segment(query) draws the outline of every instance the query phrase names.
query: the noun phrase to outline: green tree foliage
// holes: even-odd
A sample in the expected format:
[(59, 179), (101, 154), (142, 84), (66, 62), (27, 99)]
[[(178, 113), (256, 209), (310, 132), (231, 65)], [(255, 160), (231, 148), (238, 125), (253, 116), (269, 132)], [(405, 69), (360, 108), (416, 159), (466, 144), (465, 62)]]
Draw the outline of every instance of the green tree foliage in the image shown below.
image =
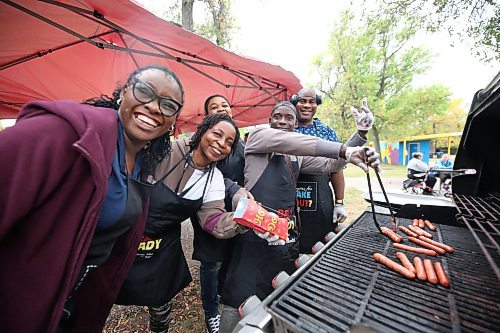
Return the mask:
[[(211, 41), (222, 48), (231, 49), (231, 36), (237, 27), (234, 18), (231, 14), (231, 0), (163, 0), (165, 3), (165, 10), (161, 13), (157, 13), (160, 17), (195, 33)], [(194, 22), (193, 13), (198, 10), (205, 14), (201, 22)]]
[(230, 49), (231, 45), (231, 35), (234, 29), (236, 28), (234, 18), (230, 13), (231, 1), (229, 0), (199, 0), (204, 2), (208, 10), (210, 17), (207, 18), (203, 24), (195, 24), (195, 31), (202, 36), (214, 42), (218, 46), (223, 48)]
[(443, 118), (450, 106), (450, 100), (451, 93), (449, 89), (441, 85), (433, 85), (433, 86), (414, 89), (410, 88), (404, 91), (387, 102), (387, 114), (399, 125), (386, 128), (385, 133), (385, 138), (397, 140), (406, 137), (425, 134), (433, 134), (438, 133), (446, 127), (442, 126), (438, 129), (434, 124), (436, 117), (441, 117), (443, 125), (448, 121), (454, 125), (457, 121), (449, 118)]
[[(465, 111), (459, 107), (461, 100), (450, 101), (451, 92), (448, 88), (441, 85), (435, 85), (428, 87), (423, 87), (415, 89), (411, 88), (406, 89), (400, 94), (393, 97), (387, 102), (385, 118), (389, 118), (392, 120), (383, 124), (379, 124), (378, 128), (382, 130), (381, 140), (398, 140), (406, 137), (424, 134), (430, 134), (462, 131), (465, 123), (466, 115)], [(346, 140), (355, 129), (354, 125), (354, 121), (351, 117), (345, 118), (334, 116), (338, 113), (338, 109), (332, 100), (328, 99), (318, 110), (318, 117), (323, 121), (336, 130), (342, 140)], [(378, 110), (373, 109), (377, 115)]]
[(500, 2), (497, 0), (435, 0), (431, 1), (423, 0), (384, 0), (386, 6), (384, 7), (386, 11), (397, 13), (420, 13), (425, 21), (426, 28), (431, 31), (441, 31), (446, 30), (452, 38), (451, 42), (470, 40), (472, 45), (471, 52), (486, 61), (490, 61), (494, 59), (500, 60)]
[[(313, 63), (320, 77), (319, 88), (332, 102), (332, 106), (326, 103), (321, 112), (329, 112), (322, 117), (336, 122), (334, 126), (344, 138), (345, 127), (349, 133), (355, 129), (350, 110), (351, 105), (358, 105), (364, 96), (368, 97), (368, 103), (374, 112), (376, 118), (376, 122), (371, 132), (375, 148), (379, 149), (379, 141), (395, 134), (399, 126), (405, 127), (408, 122), (420, 114), (415, 115), (413, 108), (426, 109), (422, 97), (437, 98), (432, 89), (412, 91), (412, 83), (415, 76), (423, 73), (428, 69), (431, 56), (429, 51), (421, 47), (412, 46), (412, 41), (416, 33), (421, 27), (419, 17), (394, 16), (390, 13), (380, 12), (376, 14), (355, 16), (352, 11), (347, 10), (342, 13), (340, 21), (335, 25), (330, 38), (327, 51), (317, 56)], [(412, 107), (403, 108), (396, 100), (404, 97), (414, 100)], [(447, 108), (433, 106), (434, 113)], [(444, 90), (439, 87), (438, 91), (445, 95)], [(443, 102), (446, 98), (438, 98)], [(422, 120), (422, 127), (426, 123)], [(422, 105), (417, 105), (420, 100)], [(429, 116), (426, 112), (425, 117)]]
[(450, 101), (448, 109), (443, 113), (436, 114), (432, 116), (430, 120), (432, 124), (433, 132), (434, 133), (462, 132), (466, 121), (467, 116), (467, 112), (461, 107), (462, 99), (456, 99), (451, 101)]

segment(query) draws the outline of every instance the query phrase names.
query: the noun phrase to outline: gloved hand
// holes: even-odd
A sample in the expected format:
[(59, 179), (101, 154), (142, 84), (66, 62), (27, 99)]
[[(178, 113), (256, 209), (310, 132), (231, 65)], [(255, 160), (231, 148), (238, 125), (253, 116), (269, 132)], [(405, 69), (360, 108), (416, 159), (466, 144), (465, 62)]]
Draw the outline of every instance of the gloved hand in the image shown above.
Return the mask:
[(333, 216), (333, 223), (341, 223), (346, 219), (348, 215), (346, 210), (345, 209), (343, 204), (336, 204), (334, 205)]
[(380, 156), (373, 148), (367, 147), (347, 147), (346, 150), (345, 157), (346, 161), (355, 165), (361, 168), (366, 172), (368, 172), (368, 166), (372, 167), (376, 172), (380, 172), (379, 163), (380, 165)]
[(368, 107), (367, 103), (367, 99), (366, 97), (362, 99), (362, 104), (359, 110), (351, 106), (351, 111), (355, 119), (355, 123), (358, 130), (368, 131), (372, 128), (374, 121), (374, 116), (372, 112)]
[(278, 235), (274, 235), (269, 233), (270, 232), (261, 233), (255, 230), (254, 229), (254, 233), (260, 238), (265, 240), (269, 243), (275, 243), (275, 245), (285, 245), (285, 240), (280, 239)]
[(232, 198), (232, 205), (233, 211), (235, 210), (238, 204), (240, 199), (243, 197), (245, 197), (249, 199), (254, 199), (253, 195), (247, 190), (243, 187), (241, 187), (235, 193)]

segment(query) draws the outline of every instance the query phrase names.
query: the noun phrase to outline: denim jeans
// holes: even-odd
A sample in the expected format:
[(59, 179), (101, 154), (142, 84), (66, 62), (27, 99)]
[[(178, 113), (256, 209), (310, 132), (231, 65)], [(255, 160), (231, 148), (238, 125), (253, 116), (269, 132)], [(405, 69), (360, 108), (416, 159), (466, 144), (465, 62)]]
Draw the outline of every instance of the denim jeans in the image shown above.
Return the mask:
[(231, 333), (241, 319), (241, 318), (237, 309), (227, 305), (223, 305), (221, 316), (221, 319), (219, 329), (219, 333)]
[(213, 317), (219, 314), (218, 306), (219, 302), (218, 295), (218, 276), (221, 263), (219, 262), (214, 263), (212, 262), (201, 261), (200, 268), (200, 283), (202, 304), (205, 314), (205, 318)]

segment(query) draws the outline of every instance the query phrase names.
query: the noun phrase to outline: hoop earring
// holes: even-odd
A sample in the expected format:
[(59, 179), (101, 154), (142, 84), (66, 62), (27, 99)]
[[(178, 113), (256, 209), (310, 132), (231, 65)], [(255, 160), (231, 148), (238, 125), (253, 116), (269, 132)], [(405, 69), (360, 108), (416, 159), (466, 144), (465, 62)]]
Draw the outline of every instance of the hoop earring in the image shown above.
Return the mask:
[(147, 150), (149, 149), (151, 145), (151, 141), (147, 141), (147, 142), (144, 147), (144, 148), (142, 149)]
[(119, 100), (118, 98), (116, 102), (119, 107), (122, 101), (122, 98), (119, 98)]
[(170, 132), (174, 132), (175, 130), (175, 124), (176, 123), (172, 124), (168, 131)]

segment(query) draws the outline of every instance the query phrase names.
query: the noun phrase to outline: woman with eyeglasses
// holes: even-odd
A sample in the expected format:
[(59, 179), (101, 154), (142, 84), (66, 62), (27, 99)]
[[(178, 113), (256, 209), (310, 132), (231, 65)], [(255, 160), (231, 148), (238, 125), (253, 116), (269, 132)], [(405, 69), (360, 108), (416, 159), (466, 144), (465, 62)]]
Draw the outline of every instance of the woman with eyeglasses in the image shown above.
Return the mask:
[(2, 303), (2, 332), (67, 332), (72, 331), (101, 332), (121, 284), (133, 262), (145, 224), (150, 185), (145, 183), (145, 178), (170, 151), (169, 133), (182, 106), (184, 95), (181, 83), (174, 73), (164, 67), (148, 66), (131, 72), (126, 84), (115, 91), (112, 97), (102, 96), (82, 104), (66, 101), (42, 101), (29, 103), (21, 110), (16, 125), (0, 132), (0, 154), (3, 160), (0, 180), (0, 292)]
[[(239, 131), (231, 117), (226, 114), (216, 114), (205, 117), (191, 139), (179, 139), (173, 142), (171, 151), (157, 167), (152, 178), (153, 185), (147, 222), (134, 264), (121, 288), (117, 304), (149, 306), (151, 332), (167, 332), (169, 327), (172, 298), (191, 282), (191, 277), (181, 244), (181, 223), (198, 211), (200, 225), (214, 224), (225, 218), (231, 226), (223, 231), (225, 238), (230, 237), (243, 230), (232, 221), (232, 215), (224, 211), (225, 186), (222, 174), (216, 167), (217, 162), (224, 161), (239, 142)], [(241, 190), (234, 197), (246, 196), (246, 191)], [(213, 220), (208, 221), (207, 215)]]

